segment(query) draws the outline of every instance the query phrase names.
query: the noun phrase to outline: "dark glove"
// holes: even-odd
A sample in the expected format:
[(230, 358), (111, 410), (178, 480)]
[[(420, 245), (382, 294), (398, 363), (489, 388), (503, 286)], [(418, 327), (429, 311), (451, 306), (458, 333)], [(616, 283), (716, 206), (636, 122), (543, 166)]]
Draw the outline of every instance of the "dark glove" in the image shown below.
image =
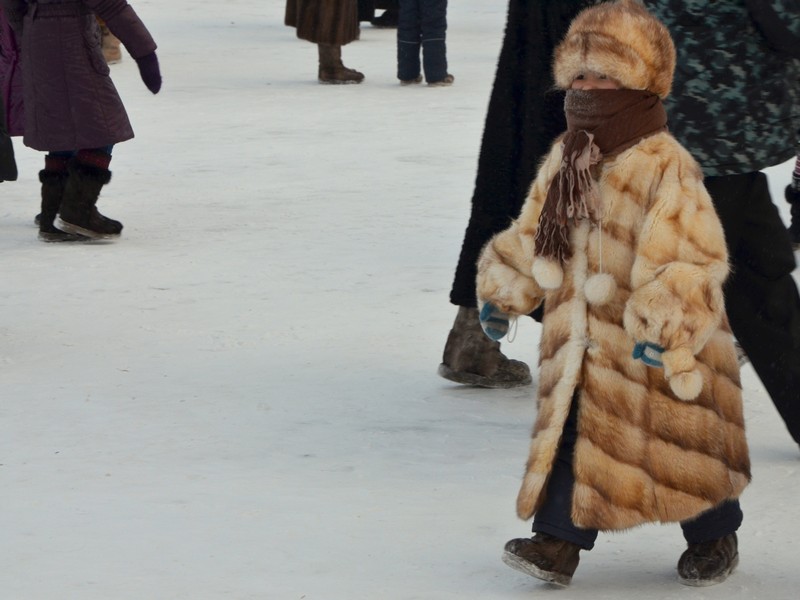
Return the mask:
[(800, 189), (795, 188), (793, 184), (789, 184), (785, 189), (785, 198), (788, 203), (793, 205), (796, 204), (800, 205)]
[(141, 78), (148, 89), (154, 94), (158, 93), (161, 87), (162, 81), (157, 57), (155, 51), (140, 58), (136, 59), (137, 65), (139, 69)]

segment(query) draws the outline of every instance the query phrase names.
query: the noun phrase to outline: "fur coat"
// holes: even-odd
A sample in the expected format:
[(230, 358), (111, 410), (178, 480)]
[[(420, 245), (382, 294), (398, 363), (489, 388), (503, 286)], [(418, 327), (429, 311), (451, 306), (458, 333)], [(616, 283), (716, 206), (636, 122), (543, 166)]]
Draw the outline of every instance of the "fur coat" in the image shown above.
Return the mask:
[[(486, 245), (478, 262), (477, 290), (480, 303), (488, 301), (509, 314), (528, 314), (544, 301), (537, 416), (527, 466), (517, 503), (519, 517), (529, 519), (541, 504), (573, 395), (579, 403), (578, 436), (573, 459), (574, 480), (572, 518), (576, 526), (615, 531), (648, 522), (671, 522), (689, 519), (725, 500), (738, 497), (750, 479), (738, 363), (725, 315), (721, 286), (729, 271), (724, 235), (694, 159), (667, 133), (659, 133), (598, 164), (595, 171), (602, 206), (599, 227), (582, 221), (570, 231), (573, 256), (565, 262), (563, 283), (556, 289), (544, 290), (532, 276), (534, 237), (546, 193), (561, 163), (561, 144), (557, 141), (544, 161), (519, 218)], [(649, 367), (632, 357), (634, 343), (645, 340), (665, 347), (664, 368)], [(587, 281), (600, 272), (613, 279), (611, 297), (593, 301)]]
[(318, 44), (345, 45), (357, 39), (359, 35), (358, 8), (356, 0), (286, 0), (285, 25), (297, 28), (297, 37)]

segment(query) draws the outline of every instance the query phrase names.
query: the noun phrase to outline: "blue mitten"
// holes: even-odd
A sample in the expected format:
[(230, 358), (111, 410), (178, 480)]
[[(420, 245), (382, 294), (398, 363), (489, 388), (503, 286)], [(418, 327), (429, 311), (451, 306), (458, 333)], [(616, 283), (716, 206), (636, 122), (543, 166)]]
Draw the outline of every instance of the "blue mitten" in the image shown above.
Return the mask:
[(662, 356), (664, 348), (656, 344), (648, 342), (639, 342), (635, 344), (632, 355), (634, 359), (640, 360), (649, 366), (661, 368), (663, 367)]
[(487, 302), (481, 308), (479, 315), (480, 324), (485, 334), (494, 341), (498, 341), (504, 337), (508, 331), (509, 327), (509, 315), (501, 311), (492, 304)]

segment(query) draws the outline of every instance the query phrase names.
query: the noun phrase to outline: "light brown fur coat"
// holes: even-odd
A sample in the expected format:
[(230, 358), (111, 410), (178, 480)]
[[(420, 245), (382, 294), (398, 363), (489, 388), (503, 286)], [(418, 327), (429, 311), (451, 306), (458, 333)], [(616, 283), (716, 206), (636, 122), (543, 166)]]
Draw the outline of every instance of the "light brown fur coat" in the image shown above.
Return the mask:
[[(599, 228), (584, 220), (570, 230), (573, 255), (564, 265), (564, 283), (556, 290), (543, 290), (531, 276), (535, 232), (546, 192), (561, 163), (561, 145), (557, 141), (543, 163), (519, 219), (487, 244), (478, 263), (477, 293), (480, 301), (489, 301), (509, 314), (526, 314), (545, 301), (538, 384), (538, 412), (525, 474), (516, 504), (520, 518), (529, 519), (541, 504), (574, 393), (579, 401), (578, 434), (573, 465), (575, 480), (572, 514), (576, 526), (606, 530), (624, 529), (646, 522), (683, 521), (741, 493), (751, 477), (744, 427), (739, 369), (725, 315), (721, 286), (729, 270), (723, 230), (702, 182), (701, 170), (691, 156), (667, 133), (660, 133), (599, 164), (597, 173), (602, 215)], [(617, 285), (611, 300), (601, 305), (587, 303), (584, 286), (591, 274), (609, 272)], [(650, 341), (665, 347), (665, 369), (649, 367), (631, 356), (635, 341)], [(702, 377), (702, 390), (692, 401), (677, 398), (667, 378), (677, 379), (695, 367)]]

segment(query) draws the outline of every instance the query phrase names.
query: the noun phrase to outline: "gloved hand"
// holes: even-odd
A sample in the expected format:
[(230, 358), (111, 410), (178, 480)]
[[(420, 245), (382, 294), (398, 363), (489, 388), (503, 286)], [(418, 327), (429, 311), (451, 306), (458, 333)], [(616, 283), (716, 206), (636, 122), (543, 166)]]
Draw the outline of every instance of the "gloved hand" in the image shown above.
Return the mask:
[(161, 87), (162, 81), (158, 61), (155, 52), (153, 52), (135, 60), (139, 69), (141, 78), (148, 89), (154, 94), (158, 93)]
[(492, 304), (487, 302), (481, 308), (479, 315), (479, 320), (484, 333), (492, 340), (497, 341), (503, 338), (509, 330), (509, 315), (501, 311)]
[(633, 351), (633, 358), (639, 360), (652, 367), (663, 368), (662, 355), (664, 351), (664, 348), (656, 344), (648, 342), (639, 342), (635, 344)]

